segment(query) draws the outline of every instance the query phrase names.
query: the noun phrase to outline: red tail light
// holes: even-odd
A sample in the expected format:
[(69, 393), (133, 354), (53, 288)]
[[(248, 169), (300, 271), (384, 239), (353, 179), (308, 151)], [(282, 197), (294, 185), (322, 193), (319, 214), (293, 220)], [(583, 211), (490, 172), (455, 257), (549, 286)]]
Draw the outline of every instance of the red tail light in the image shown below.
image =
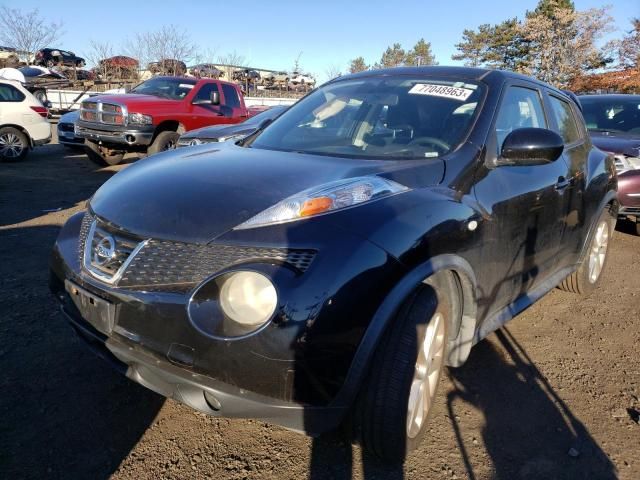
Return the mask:
[(48, 109), (44, 107), (38, 106), (32, 106), (30, 107), (34, 112), (38, 113), (41, 117), (46, 118), (48, 117)]

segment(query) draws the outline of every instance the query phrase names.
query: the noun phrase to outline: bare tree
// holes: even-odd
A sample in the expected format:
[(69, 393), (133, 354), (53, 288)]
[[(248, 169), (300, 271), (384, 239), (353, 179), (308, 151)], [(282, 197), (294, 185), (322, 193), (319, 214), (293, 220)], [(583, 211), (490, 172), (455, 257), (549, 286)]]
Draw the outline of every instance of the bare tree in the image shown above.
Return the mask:
[(63, 32), (63, 23), (53, 21), (49, 22), (41, 17), (38, 9), (27, 12), (3, 6), (0, 9), (0, 43), (16, 48), (21, 59), (26, 62), (30, 62), (33, 54), (39, 50), (51, 45), (58, 40)]
[(341, 76), (343, 72), (339, 64), (332, 64), (327, 67), (325, 71), (325, 74), (328, 80), (330, 80)]
[(180, 30), (175, 25), (165, 25), (155, 31), (138, 33), (126, 43), (125, 49), (128, 54), (138, 60), (142, 70), (150, 62), (158, 62), (155, 69), (157, 73), (166, 74), (182, 74), (181, 67), (174, 60), (181, 62), (187, 62), (191, 60), (196, 52), (196, 48), (188, 33)]
[(224, 78), (228, 80), (232, 80), (235, 69), (232, 67), (243, 67), (247, 66), (246, 58), (235, 51), (225, 54), (218, 56), (218, 62), (223, 66), (224, 74)]
[(233, 52), (221, 55), (218, 56), (218, 62), (224, 65), (243, 66), (247, 66), (246, 58), (238, 53), (234, 50)]
[(95, 67), (96, 73), (105, 78), (115, 73), (110, 71), (109, 65), (100, 61), (113, 56), (113, 47), (109, 41), (102, 42), (94, 40), (89, 40), (89, 50), (85, 54), (89, 64)]

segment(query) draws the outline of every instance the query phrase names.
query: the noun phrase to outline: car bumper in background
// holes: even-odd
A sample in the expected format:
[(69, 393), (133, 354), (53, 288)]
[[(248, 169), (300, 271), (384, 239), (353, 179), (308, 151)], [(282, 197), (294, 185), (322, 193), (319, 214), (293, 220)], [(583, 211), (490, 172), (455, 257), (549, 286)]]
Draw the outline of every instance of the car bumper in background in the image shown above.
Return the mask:
[(77, 137), (107, 144), (127, 146), (146, 146), (150, 145), (153, 139), (153, 125), (143, 129), (119, 129), (110, 127), (106, 125), (102, 126), (90, 127), (82, 125), (76, 124), (75, 133)]

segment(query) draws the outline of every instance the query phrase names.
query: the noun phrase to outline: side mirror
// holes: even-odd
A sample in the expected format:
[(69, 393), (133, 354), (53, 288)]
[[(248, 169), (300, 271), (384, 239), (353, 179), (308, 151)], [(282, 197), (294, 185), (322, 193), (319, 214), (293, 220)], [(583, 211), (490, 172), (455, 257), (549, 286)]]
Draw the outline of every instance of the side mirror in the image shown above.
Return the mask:
[(550, 163), (558, 159), (563, 152), (564, 146), (562, 138), (556, 133), (550, 130), (542, 128), (521, 128), (515, 130), (508, 134), (503, 143), (500, 156), (497, 160), (496, 165), (501, 166), (506, 165), (519, 166), (540, 165)]
[(194, 105), (211, 105), (216, 106), (220, 104), (220, 96), (219, 92), (212, 92), (210, 98), (204, 99), (197, 99), (192, 101), (193, 106)]

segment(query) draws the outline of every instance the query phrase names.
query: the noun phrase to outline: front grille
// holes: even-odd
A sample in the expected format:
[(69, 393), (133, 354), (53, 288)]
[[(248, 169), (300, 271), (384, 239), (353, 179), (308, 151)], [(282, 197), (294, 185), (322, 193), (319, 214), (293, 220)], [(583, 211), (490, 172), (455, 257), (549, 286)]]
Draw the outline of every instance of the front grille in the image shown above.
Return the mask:
[(217, 245), (200, 245), (151, 239), (145, 246), (132, 260), (119, 283), (122, 286), (143, 286), (189, 284), (196, 285), (216, 272), (233, 265), (250, 261), (268, 261), (288, 264), (302, 273), (308, 269), (315, 255), (314, 250), (297, 250), (274, 248), (264, 248)]
[(626, 206), (628, 207), (621, 207), (619, 211), (619, 214), (633, 214), (640, 215), (640, 207), (630, 207)]
[[(316, 254), (315, 250), (252, 247), (205, 244), (194, 244), (154, 239), (142, 239), (108, 226), (87, 212), (83, 219), (80, 231), (79, 246), (79, 255), (81, 262), (89, 272), (105, 281), (121, 287), (136, 288), (154, 288), (158, 290), (183, 291), (198, 284), (215, 273), (231, 266), (251, 261), (258, 262), (274, 262), (289, 265), (301, 273), (305, 272), (311, 264)], [(112, 236), (116, 244), (116, 254), (112, 261), (104, 265), (95, 265), (86, 254), (94, 251), (105, 233)], [(92, 239), (90, 234), (94, 224), (96, 225)], [(91, 237), (90, 249), (85, 247)]]
[(117, 104), (105, 103), (101, 101), (86, 101), (82, 103), (80, 111), (80, 118), (86, 121), (111, 125), (125, 125), (126, 111), (125, 107)]

